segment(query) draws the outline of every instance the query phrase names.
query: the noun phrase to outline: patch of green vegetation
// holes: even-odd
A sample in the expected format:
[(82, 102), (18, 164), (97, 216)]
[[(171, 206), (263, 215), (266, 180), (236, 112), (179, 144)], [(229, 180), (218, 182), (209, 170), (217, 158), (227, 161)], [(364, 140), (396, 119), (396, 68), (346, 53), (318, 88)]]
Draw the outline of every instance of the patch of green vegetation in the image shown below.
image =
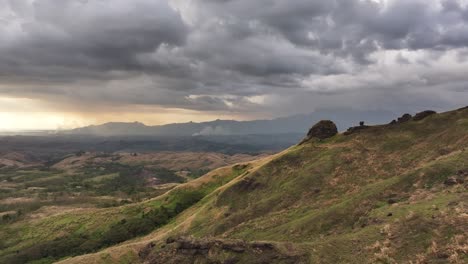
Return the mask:
[(172, 171), (164, 168), (152, 168), (151, 171), (154, 175), (154, 177), (158, 179), (161, 183), (183, 183), (186, 181), (185, 178), (181, 177), (177, 175)]
[(394, 152), (404, 150), (410, 148), (414, 143), (413, 137), (410, 135), (406, 134), (402, 134), (400, 135), (396, 135), (392, 137), (386, 137), (384, 140), (384, 144), (382, 144), (382, 150), (388, 152)]
[(189, 170), (189, 175), (187, 175), (191, 178), (195, 179), (200, 177), (204, 175), (210, 171), (209, 169), (200, 169), (196, 170)]
[(101, 183), (105, 181), (109, 181), (117, 177), (118, 175), (118, 173), (110, 173), (112, 174), (107, 174), (98, 176), (88, 179), (87, 179), (82, 182), (86, 185), (91, 184), (97, 184)]

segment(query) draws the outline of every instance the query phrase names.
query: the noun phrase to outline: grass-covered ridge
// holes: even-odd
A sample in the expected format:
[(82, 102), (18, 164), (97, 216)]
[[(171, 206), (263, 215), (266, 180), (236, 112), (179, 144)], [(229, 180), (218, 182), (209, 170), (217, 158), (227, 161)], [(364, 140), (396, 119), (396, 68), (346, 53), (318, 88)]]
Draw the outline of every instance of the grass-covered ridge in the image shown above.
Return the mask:
[[(387, 126), (375, 127), (350, 136), (340, 135), (322, 142), (311, 142), (295, 148), (288, 153), (274, 160), (249, 177), (258, 187), (254, 189), (233, 188), (221, 194), (216, 204), (224, 209), (226, 217), (221, 221), (217, 219), (205, 226), (204, 234), (237, 238), (282, 241), (292, 241), (300, 243), (318, 243), (329, 240), (338, 241), (340, 237), (351, 237), (363, 244), (360, 248), (364, 249), (384, 238), (379, 230), (396, 225), (393, 236), (400, 237), (385, 257), (386, 261), (405, 262), (411, 254), (420, 254), (422, 258), (434, 258), (436, 254), (427, 254), (430, 246), (437, 241), (435, 234), (440, 231), (446, 245), (453, 239), (466, 238), (466, 201), (468, 197), (464, 186), (447, 187), (443, 183), (447, 178), (456, 175), (458, 171), (467, 169), (468, 153), (466, 149), (468, 143), (467, 110), (436, 115), (419, 122), (410, 122), (397, 126)], [(350, 263), (356, 256), (355, 247), (346, 248), (320, 256), (319, 259), (327, 259), (331, 263), (347, 257)], [(414, 217), (414, 237), (410, 237), (404, 227), (406, 222), (411, 223)], [(466, 257), (466, 252), (452, 252), (451, 257), (460, 261)], [(362, 261), (371, 259), (374, 255), (367, 251), (361, 251)], [(423, 222), (424, 234), (418, 234), (416, 222)], [(438, 208), (435, 213), (430, 211), (433, 207)], [(439, 213), (444, 220), (437, 220)], [(455, 223), (448, 225), (445, 220)]]

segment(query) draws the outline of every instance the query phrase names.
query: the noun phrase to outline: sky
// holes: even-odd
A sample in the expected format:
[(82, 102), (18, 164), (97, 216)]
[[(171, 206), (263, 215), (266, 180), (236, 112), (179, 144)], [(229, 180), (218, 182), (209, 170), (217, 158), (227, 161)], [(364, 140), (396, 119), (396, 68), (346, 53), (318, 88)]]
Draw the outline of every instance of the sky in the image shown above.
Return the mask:
[(111, 121), (139, 121), (149, 124), (226, 119), (248, 120), (308, 113), (321, 109), (343, 109), (405, 111), (411, 112), (428, 109), (442, 111), (468, 105), (468, 0), (210, 0), (0, 0), (0, 130), (31, 129), (63, 129)]

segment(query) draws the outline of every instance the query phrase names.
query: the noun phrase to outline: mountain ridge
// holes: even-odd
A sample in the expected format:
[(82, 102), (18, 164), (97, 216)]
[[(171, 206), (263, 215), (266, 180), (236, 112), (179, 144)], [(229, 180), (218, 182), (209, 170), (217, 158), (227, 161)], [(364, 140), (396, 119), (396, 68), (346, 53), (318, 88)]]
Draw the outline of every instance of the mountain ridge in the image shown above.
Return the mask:
[(322, 110), (307, 114), (301, 114), (267, 120), (235, 121), (237, 120), (217, 120), (205, 122), (195, 122), (177, 123), (162, 125), (148, 126), (140, 122), (111, 122), (98, 125), (93, 125), (60, 132), (64, 134), (93, 135), (109, 136), (122, 135), (143, 135), (162, 136), (166, 135), (175, 136), (213, 136), (222, 135), (277, 134), (302, 133), (314, 123), (322, 119), (334, 119), (339, 129), (343, 130), (362, 121), (372, 124), (384, 123), (390, 120), (395, 114), (389, 111), (364, 111), (348, 109), (344, 110)]

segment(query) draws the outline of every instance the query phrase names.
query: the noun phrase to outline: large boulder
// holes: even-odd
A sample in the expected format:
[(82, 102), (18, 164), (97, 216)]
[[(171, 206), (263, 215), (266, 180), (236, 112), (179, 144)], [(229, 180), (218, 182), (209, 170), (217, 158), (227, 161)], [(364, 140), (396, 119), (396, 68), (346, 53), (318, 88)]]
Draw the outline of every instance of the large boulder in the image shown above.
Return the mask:
[(325, 139), (335, 136), (338, 132), (337, 125), (336, 127), (335, 123), (329, 120), (322, 120), (313, 126), (309, 131), (307, 135), (307, 139), (313, 138), (317, 138), (322, 140)]
[(437, 112), (431, 110), (427, 110), (416, 114), (413, 119), (413, 120), (418, 121), (424, 119), (429, 116), (436, 114)]

